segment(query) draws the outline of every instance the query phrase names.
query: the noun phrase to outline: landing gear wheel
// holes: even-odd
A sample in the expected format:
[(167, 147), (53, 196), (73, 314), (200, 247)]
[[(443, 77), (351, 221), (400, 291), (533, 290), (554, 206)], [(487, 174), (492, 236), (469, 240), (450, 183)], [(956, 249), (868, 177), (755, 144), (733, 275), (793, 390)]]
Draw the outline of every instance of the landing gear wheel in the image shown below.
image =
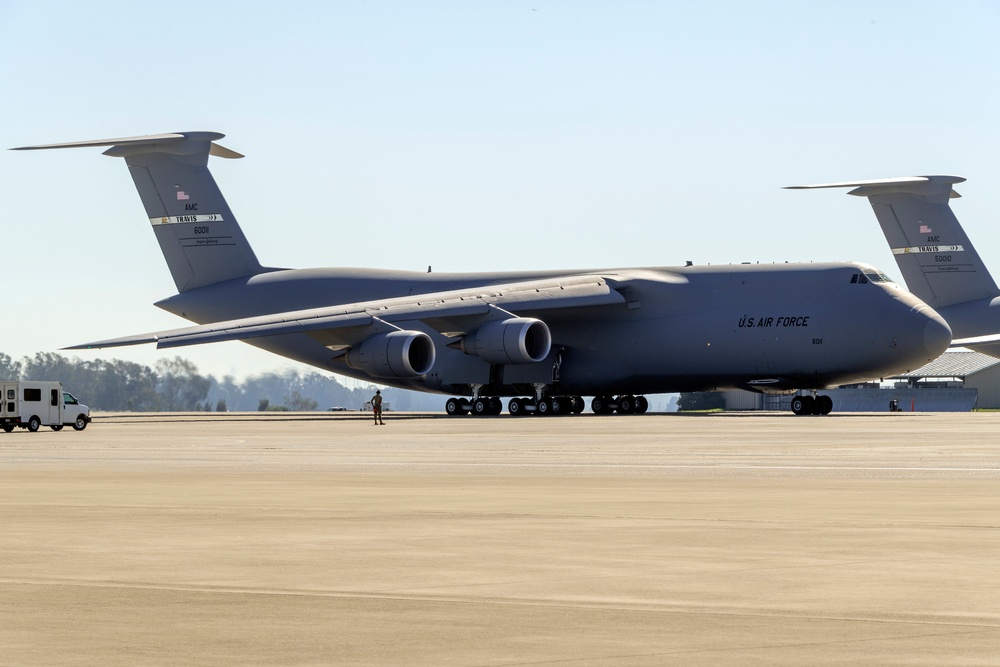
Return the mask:
[(794, 414), (799, 415), (808, 415), (815, 414), (816, 402), (812, 396), (794, 396), (791, 402), (791, 408)]
[(635, 407), (635, 397), (630, 395), (623, 396), (620, 396), (618, 400), (618, 406), (617, 410), (619, 414), (633, 414)]
[(491, 397), (489, 400), (489, 405), (490, 407), (489, 414), (495, 416), (502, 414), (503, 402), (499, 397)]
[(457, 416), (466, 414), (466, 411), (463, 405), (463, 401), (458, 398), (451, 398), (446, 402), (445, 409), (447, 414), (451, 416)]
[(490, 413), (490, 401), (486, 398), (477, 398), (472, 405), (472, 414), (475, 416), (484, 416)]
[(54, 431), (58, 431), (62, 430), (63, 426), (62, 424), (58, 424), (56, 425), (50, 425), (52, 426), (50, 428)]
[(636, 397), (635, 406), (635, 414), (643, 414), (647, 412), (649, 405), (648, 399), (644, 396)]
[(816, 414), (829, 415), (833, 408), (833, 401), (831, 397), (827, 395), (821, 395), (816, 398), (815, 410)]
[(573, 396), (570, 400), (571, 404), (570, 411), (574, 414), (578, 414), (582, 413), (585, 408), (585, 403), (584, 399), (580, 396)]
[(36, 416), (32, 416), (29, 420), (27, 425), (28, 431), (33, 432), (37, 432), (41, 424), (40, 419)]
[(552, 399), (548, 398), (543, 398), (537, 402), (536, 407), (536, 413), (542, 416), (547, 416), (553, 413), (553, 403)]
[(570, 402), (568, 398), (564, 397), (554, 397), (552, 400), (552, 415), (559, 415), (568, 413), (570, 409)]
[(608, 412), (609, 399), (605, 396), (595, 396), (591, 402), (591, 409), (596, 414), (607, 414)]
[(523, 399), (516, 397), (508, 401), (508, 411), (511, 416), (521, 416), (525, 414), (525, 405)]

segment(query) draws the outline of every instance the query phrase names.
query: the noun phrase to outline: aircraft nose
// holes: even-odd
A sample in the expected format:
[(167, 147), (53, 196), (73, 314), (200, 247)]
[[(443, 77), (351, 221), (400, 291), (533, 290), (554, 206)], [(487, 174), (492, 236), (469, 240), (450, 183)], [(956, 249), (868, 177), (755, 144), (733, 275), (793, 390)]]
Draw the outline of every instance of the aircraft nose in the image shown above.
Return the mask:
[(952, 331), (946, 321), (939, 315), (935, 312), (926, 323), (924, 329), (924, 345), (928, 354), (933, 358), (935, 358), (944, 352), (949, 346), (952, 340)]

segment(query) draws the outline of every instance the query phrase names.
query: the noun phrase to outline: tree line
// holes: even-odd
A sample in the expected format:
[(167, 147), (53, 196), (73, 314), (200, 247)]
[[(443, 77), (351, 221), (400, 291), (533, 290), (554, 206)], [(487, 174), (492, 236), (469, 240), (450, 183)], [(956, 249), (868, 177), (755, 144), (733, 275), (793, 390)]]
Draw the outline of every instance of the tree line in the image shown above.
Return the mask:
[[(153, 367), (118, 359), (83, 360), (49, 352), (40, 352), (17, 361), (0, 352), (0, 379), (58, 380), (83, 403), (97, 411), (131, 411), (135, 412), (292, 410), (303, 411), (341, 407), (351, 410), (361, 409), (374, 392), (374, 388), (348, 389), (333, 377), (315, 372), (302, 373), (292, 369), (255, 375), (239, 380), (232, 376), (216, 377), (199, 373), (195, 364), (180, 357), (159, 360)], [(382, 389), (386, 402), (395, 410), (439, 410), (442, 403), (441, 398), (397, 389)]]

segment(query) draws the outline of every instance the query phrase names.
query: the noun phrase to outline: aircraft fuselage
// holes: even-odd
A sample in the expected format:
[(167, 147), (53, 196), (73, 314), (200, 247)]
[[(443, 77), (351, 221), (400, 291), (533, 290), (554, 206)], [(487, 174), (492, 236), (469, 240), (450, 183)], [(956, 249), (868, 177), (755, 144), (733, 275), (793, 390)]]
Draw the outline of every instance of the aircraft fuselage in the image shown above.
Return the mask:
[[(493, 395), (519, 395), (535, 384), (545, 384), (562, 393), (587, 395), (604, 392), (654, 393), (736, 387), (778, 390), (827, 387), (906, 371), (926, 363), (947, 347), (951, 333), (938, 315), (908, 292), (890, 282), (852, 282), (852, 277), (877, 271), (861, 263), (817, 263), (702, 266), (657, 268), (474, 274), (431, 273), (338, 268), (277, 270), (187, 291), (159, 302), (157, 306), (200, 324), (298, 310), (540, 279), (592, 274), (621, 279), (625, 304), (544, 313), (544, 319), (552, 334), (553, 348), (544, 361), (499, 367), (447, 346), (451, 339), (419, 321), (397, 323), (403, 328), (423, 331), (432, 337), (438, 355), (431, 373), (416, 378), (381, 378), (380, 382), (397, 387), (469, 396), (474, 385)], [(337, 360), (328, 348), (304, 333), (248, 340), (258, 347), (328, 370), (362, 379), (371, 378)]]

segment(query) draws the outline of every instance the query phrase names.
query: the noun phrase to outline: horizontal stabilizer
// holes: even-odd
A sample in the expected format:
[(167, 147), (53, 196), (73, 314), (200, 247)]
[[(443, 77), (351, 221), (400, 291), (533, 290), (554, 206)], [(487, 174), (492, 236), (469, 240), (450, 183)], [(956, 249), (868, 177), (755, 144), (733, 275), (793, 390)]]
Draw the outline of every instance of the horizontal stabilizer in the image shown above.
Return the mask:
[[(224, 134), (216, 132), (184, 132), (108, 139), (90, 140), (39, 145), (12, 148), (11, 150), (41, 150), (84, 147), (95, 147), (112, 146), (111, 150), (104, 153), (116, 157), (123, 157), (125, 149), (160, 147), (171, 144), (180, 144), (186, 140), (203, 141), (213, 142), (224, 137)], [(218, 157), (233, 159), (242, 158), (243, 155), (212, 142), (209, 154)]]
[(857, 188), (848, 194), (859, 196), (868, 196), (876, 194), (905, 193), (920, 194), (933, 194), (943, 190), (948, 191), (950, 198), (957, 198), (961, 196), (952, 189), (951, 185), (965, 181), (965, 177), (955, 176), (911, 176), (909, 177), (894, 177), (882, 179), (851, 181), (835, 183), (789, 186), (783, 189), (818, 189), (841, 188)]

